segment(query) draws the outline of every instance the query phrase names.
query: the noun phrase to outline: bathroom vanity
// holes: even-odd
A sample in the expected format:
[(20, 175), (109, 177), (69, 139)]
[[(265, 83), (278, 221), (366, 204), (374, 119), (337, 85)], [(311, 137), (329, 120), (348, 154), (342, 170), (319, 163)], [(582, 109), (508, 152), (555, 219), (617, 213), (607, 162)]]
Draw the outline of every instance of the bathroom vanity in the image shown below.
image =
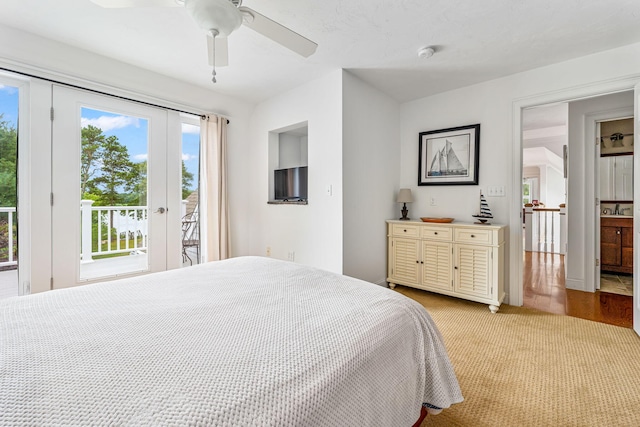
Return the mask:
[(633, 274), (633, 217), (622, 215), (602, 215), (600, 219), (601, 231), (600, 235), (601, 249), (601, 271)]

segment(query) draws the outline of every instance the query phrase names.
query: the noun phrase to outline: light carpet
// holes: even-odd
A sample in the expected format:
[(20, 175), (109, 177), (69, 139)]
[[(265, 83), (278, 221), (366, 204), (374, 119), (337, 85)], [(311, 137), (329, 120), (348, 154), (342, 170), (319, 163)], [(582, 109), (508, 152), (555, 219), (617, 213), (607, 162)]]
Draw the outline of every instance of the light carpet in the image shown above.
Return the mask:
[(442, 332), (448, 352), (459, 380), (465, 401), (455, 405), (436, 416), (428, 416), (421, 427), (441, 426), (640, 426), (640, 339), (633, 330), (567, 316), (551, 314), (503, 304), (497, 314), (491, 314), (487, 305), (471, 302), (398, 286), (397, 290), (425, 306)]

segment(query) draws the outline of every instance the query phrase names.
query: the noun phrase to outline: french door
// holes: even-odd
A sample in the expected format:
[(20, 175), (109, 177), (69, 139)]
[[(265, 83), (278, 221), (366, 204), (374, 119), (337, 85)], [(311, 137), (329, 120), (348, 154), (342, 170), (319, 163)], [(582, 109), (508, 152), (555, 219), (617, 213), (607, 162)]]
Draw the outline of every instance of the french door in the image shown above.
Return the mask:
[(180, 177), (181, 139), (180, 119), (177, 113), (89, 92), (54, 85), (52, 91), (52, 271), (52, 289), (63, 288), (89, 282), (166, 270), (180, 266)]

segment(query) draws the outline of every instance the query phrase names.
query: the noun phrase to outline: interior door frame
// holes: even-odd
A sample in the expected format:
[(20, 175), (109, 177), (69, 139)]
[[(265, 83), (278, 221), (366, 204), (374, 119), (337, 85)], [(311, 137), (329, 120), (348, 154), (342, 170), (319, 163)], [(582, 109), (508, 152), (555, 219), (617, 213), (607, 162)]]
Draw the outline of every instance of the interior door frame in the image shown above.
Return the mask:
[[(511, 146), (512, 170), (511, 203), (509, 224), (510, 230), (509, 253), (510, 261), (508, 299), (510, 305), (523, 306), (523, 276), (522, 209), (522, 157), (523, 153), (522, 132), (522, 109), (560, 102), (568, 102), (621, 92), (633, 90), (640, 80), (640, 76), (592, 83), (564, 90), (515, 99), (512, 104), (512, 142)], [(593, 270), (586, 267), (585, 261), (595, 260), (593, 244), (588, 244), (585, 259), (576, 261), (585, 264), (585, 280), (593, 274)], [(634, 223), (640, 227), (640, 204), (634, 211)], [(593, 221), (587, 221), (593, 213), (589, 211), (585, 225), (585, 232), (591, 232)], [(565, 260), (570, 258), (571, 242), (570, 232), (567, 237), (567, 252)], [(593, 174), (594, 165), (586, 163), (584, 172)], [(637, 117), (638, 101), (637, 95), (634, 103)], [(634, 164), (639, 164), (640, 157), (635, 157)], [(567, 202), (567, 213), (573, 208)], [(640, 174), (636, 174), (633, 179), (637, 180)], [(637, 275), (634, 274), (634, 288)], [(638, 239), (634, 238), (634, 248)], [(583, 209), (583, 206), (577, 206), (576, 209)], [(587, 191), (593, 193), (593, 189)]]
[[(633, 246), (634, 250), (633, 283), (633, 329), (640, 336), (640, 262), (637, 262), (640, 252), (640, 203), (636, 203), (640, 200), (640, 173), (635, 173), (637, 166), (640, 166), (640, 149), (634, 149), (634, 212), (633, 216), (634, 230)], [(640, 83), (636, 83), (633, 88), (634, 92), (634, 141), (640, 141)]]
[(601, 122), (596, 120), (595, 122), (594, 167), (594, 189), (596, 199), (594, 217), (594, 243), (596, 258), (594, 277), (594, 286), (595, 290), (599, 290), (601, 286), (601, 255), (600, 251), (601, 241), (601, 223), (600, 218), (602, 199), (600, 189), (600, 180), (601, 172), (600, 168), (601, 146)]
[[(600, 122), (633, 117), (633, 108), (620, 108), (587, 115), (585, 117), (585, 127), (586, 125), (585, 137), (586, 141), (599, 141), (600, 133)], [(594, 218), (594, 226), (593, 230), (594, 236), (594, 259), (601, 261), (600, 254), (600, 221), (601, 199), (599, 189), (600, 170), (599, 165), (601, 145), (597, 142), (594, 146), (594, 171), (593, 175), (594, 191), (594, 196), (598, 199), (599, 203), (595, 205)], [(601, 262), (598, 261), (594, 267), (594, 276), (592, 281), (585, 284), (585, 291), (594, 292), (600, 288)]]

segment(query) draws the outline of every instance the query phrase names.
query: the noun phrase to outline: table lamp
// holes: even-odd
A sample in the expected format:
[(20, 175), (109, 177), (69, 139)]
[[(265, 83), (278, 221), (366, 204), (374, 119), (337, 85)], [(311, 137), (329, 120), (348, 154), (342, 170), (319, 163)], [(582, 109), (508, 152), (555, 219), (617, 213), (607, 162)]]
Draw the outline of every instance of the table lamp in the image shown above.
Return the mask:
[(397, 199), (397, 203), (403, 203), (402, 211), (402, 216), (399, 220), (408, 220), (411, 218), (407, 217), (408, 211), (406, 204), (413, 202), (413, 198), (411, 192), (411, 190), (407, 188), (399, 189), (399, 191)]

